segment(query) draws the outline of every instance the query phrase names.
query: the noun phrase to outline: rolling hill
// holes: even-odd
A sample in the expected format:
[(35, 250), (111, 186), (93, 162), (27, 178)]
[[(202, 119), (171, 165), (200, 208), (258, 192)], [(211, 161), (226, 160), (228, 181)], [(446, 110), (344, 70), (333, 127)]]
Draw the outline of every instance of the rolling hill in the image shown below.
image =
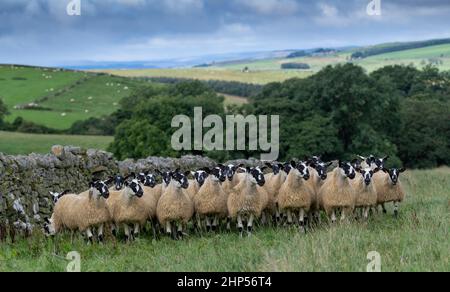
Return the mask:
[(76, 121), (94, 117), (98, 117), (112, 113), (117, 107), (120, 100), (129, 94), (139, 81), (108, 75), (58, 69), (5, 65), (0, 67), (0, 97), (9, 108), (10, 114), (6, 120), (11, 122), (19, 116), (29, 121), (55, 129), (67, 129)]

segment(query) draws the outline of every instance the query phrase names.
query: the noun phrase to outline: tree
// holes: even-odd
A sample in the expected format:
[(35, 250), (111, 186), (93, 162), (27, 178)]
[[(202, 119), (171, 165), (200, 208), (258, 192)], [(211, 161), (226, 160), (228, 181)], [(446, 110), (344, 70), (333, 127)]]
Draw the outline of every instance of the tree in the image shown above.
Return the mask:
[(122, 100), (120, 112), (120, 122), (115, 132), (115, 138), (109, 149), (119, 158), (142, 158), (150, 155), (167, 156), (179, 156), (185, 154), (204, 154), (203, 150), (197, 152), (190, 150), (175, 152), (171, 146), (171, 136), (178, 129), (170, 127), (172, 120), (175, 116), (182, 115), (188, 116), (193, 124), (194, 110), (195, 107), (201, 107), (203, 116), (213, 114), (224, 116), (224, 98), (219, 96), (201, 82), (186, 82), (168, 86), (153, 86), (142, 88), (130, 97)]
[(429, 168), (441, 165), (450, 165), (450, 102), (442, 102), (435, 99), (423, 100), (409, 99), (403, 103), (401, 113), (402, 123), (402, 127), (396, 140), (395, 141), (399, 149), (399, 153), (400, 159), (404, 162), (407, 167), (422, 168)]
[(9, 113), (9, 112), (6, 106), (3, 102), (1, 98), (0, 99), (0, 129), (5, 129), (6, 126), (5, 125), (4, 119)]

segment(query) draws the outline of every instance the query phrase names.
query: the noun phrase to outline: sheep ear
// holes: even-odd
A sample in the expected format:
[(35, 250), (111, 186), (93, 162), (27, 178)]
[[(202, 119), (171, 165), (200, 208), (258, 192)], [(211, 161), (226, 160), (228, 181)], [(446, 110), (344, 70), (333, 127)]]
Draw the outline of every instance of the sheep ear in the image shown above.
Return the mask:
[(340, 159), (339, 161), (339, 167), (342, 168), (343, 164), (343, 163)]
[(184, 176), (188, 177), (190, 173), (190, 171), (186, 171), (184, 174)]
[[(265, 170), (268, 169), (270, 167), (264, 166), (261, 168), (261, 171), (263, 172)], [(271, 167), (270, 168), (271, 168)]]
[(277, 165), (280, 169), (284, 168), (284, 165), (280, 163)]
[(291, 162), (291, 165), (294, 169), (296, 167), (296, 163), (293, 159)]
[(330, 167), (333, 163), (331, 162), (329, 162), (325, 164), (326, 167)]
[(399, 173), (402, 173), (406, 171), (406, 169), (404, 168), (400, 168), (399, 171)]
[(388, 155), (384, 157), (383, 160), (384, 161), (388, 160), (389, 159), (389, 155)]
[(271, 163), (267, 162), (266, 161), (265, 165), (270, 168), (272, 168), (273, 167)]
[(381, 170), (385, 173), (388, 173), (390, 171), (386, 168), (384, 168)]
[(62, 192), (59, 196), (60, 197), (61, 197), (69, 193), (71, 191), (68, 190), (66, 190)]
[(351, 161), (352, 166), (353, 165), (358, 163), (360, 161), (357, 159), (355, 159)]
[(246, 167), (246, 172), (249, 173), (251, 172), (251, 167)]
[(191, 172), (190, 171), (191, 175), (195, 177), (196, 172), (192, 171)]

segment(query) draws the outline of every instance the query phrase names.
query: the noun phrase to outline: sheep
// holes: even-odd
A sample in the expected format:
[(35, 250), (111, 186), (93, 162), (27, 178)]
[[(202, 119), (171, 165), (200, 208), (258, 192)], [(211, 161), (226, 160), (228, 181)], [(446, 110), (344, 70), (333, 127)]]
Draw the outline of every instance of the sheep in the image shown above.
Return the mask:
[(316, 223), (320, 223), (320, 211), (322, 207), (319, 202), (319, 190), (323, 185), (328, 176), (327, 171), (328, 167), (331, 166), (332, 162), (325, 163), (321, 161), (320, 157), (313, 157), (308, 160), (308, 164), (310, 173), (310, 179), (306, 182), (310, 187), (313, 191), (313, 194), (309, 216), (310, 223), (314, 219)]
[(336, 223), (336, 211), (341, 211), (341, 221), (343, 221), (353, 212), (355, 204), (355, 195), (349, 180), (353, 180), (356, 176), (356, 173), (352, 163), (339, 161), (339, 166), (332, 171), (329, 178), (324, 183), (319, 192), (319, 202), (327, 214), (331, 219), (332, 223)]
[(372, 207), (376, 206), (377, 202), (377, 193), (372, 179), (374, 174), (380, 170), (377, 168), (373, 171), (371, 167), (367, 167), (363, 169), (357, 169), (360, 173), (355, 179), (351, 181), (351, 185), (354, 190), (356, 198), (355, 203), (355, 208), (360, 209), (364, 219), (367, 220), (369, 215), (369, 212)]
[(92, 228), (98, 227), (98, 238), (99, 242), (103, 242), (103, 230), (104, 224), (110, 223), (111, 217), (106, 202), (110, 194), (106, 184), (102, 181), (95, 181), (90, 183), (90, 187), (88, 196), (72, 194), (67, 194), (58, 200), (54, 208), (54, 211), (48, 223), (44, 228), (47, 234), (54, 235), (60, 232), (65, 228), (74, 231), (86, 232), (88, 242), (93, 243), (93, 237)]
[[(222, 183), (222, 186), (227, 196), (229, 196), (233, 188), (239, 183), (241, 179), (244, 174), (242, 173), (237, 174), (236, 171), (244, 166), (244, 164), (237, 165), (229, 164), (225, 167), (226, 182)], [(226, 226), (227, 230), (231, 230), (231, 218), (229, 217), (228, 216)]]
[(161, 176), (162, 178), (162, 192), (163, 194), (165, 190), (169, 185), (171, 181), (173, 173), (171, 171), (167, 171), (161, 172), (160, 170), (156, 170), (157, 174)]
[[(113, 231), (115, 234), (115, 230), (118, 226), (123, 225), (125, 232), (126, 241), (128, 242), (138, 235), (140, 226), (144, 226), (148, 218), (148, 212), (144, 203), (141, 199), (144, 194), (143, 188), (137, 179), (133, 178), (130, 182), (127, 177), (124, 184), (125, 188), (121, 191), (117, 191), (111, 192), (110, 198), (107, 201), (107, 206), (110, 213), (113, 224)], [(129, 226), (130, 224), (134, 226), (133, 232), (130, 231)]]
[(286, 171), (283, 171), (284, 165), (279, 163), (277, 164), (266, 163), (266, 166), (272, 169), (273, 173), (266, 174), (265, 177), (266, 182), (264, 186), (267, 192), (269, 197), (273, 202), (275, 210), (275, 218), (276, 222), (280, 222), (281, 218), (280, 212), (278, 204), (278, 199), (279, 191), (282, 185), (285, 181), (287, 177)]
[(361, 167), (362, 168), (372, 168), (372, 170), (375, 170), (375, 168), (382, 169), (384, 168), (385, 164), (389, 157), (390, 156), (385, 156), (382, 158), (375, 158), (375, 156), (373, 155), (368, 156), (367, 158), (363, 156), (359, 155), (358, 156), (362, 161), (363, 162), (358, 162), (357, 166)]
[(377, 193), (377, 205), (382, 207), (383, 213), (387, 213), (385, 207), (385, 203), (393, 202), (394, 206), (394, 213), (395, 217), (398, 217), (398, 212), (399, 208), (398, 204), (404, 200), (405, 196), (405, 192), (399, 177), (401, 173), (405, 172), (404, 168), (399, 169), (395, 168), (390, 169), (382, 168), (383, 175), (374, 176), (374, 182)]
[(141, 200), (145, 207), (146, 212), (148, 217), (147, 219), (151, 222), (154, 236), (156, 236), (156, 230), (155, 228), (157, 224), (156, 217), (156, 210), (158, 202), (162, 194), (162, 184), (157, 185), (156, 182), (157, 177), (153, 174), (147, 173), (141, 173), (138, 175), (138, 179), (143, 186), (144, 195), (142, 196)]
[(227, 203), (228, 196), (223, 189), (221, 183), (223, 183), (226, 179), (224, 171), (224, 167), (214, 167), (212, 170), (205, 170), (210, 174), (194, 198), (194, 208), (199, 220), (205, 219), (207, 231), (215, 231), (219, 224), (219, 219), (227, 218), (228, 214)]
[(292, 169), (280, 189), (278, 199), (278, 203), (281, 210), (286, 212), (288, 217), (288, 224), (293, 224), (292, 213), (297, 211), (299, 215), (298, 219), (301, 233), (306, 231), (304, 222), (305, 216), (310, 210), (314, 195), (313, 190), (307, 182), (310, 177), (309, 169), (305, 162), (299, 162), (291, 161)]
[(222, 185), (223, 188), (225, 192), (229, 194), (234, 187), (239, 183), (239, 175), (236, 175), (236, 171), (245, 165), (241, 164), (236, 166), (232, 164), (230, 164), (226, 166), (224, 171), (225, 171), (226, 180)]
[(189, 180), (189, 186), (187, 190), (187, 192), (191, 200), (193, 201), (195, 196), (204, 183), (208, 176), (208, 172), (203, 169), (204, 170), (198, 170), (194, 172), (190, 172), (194, 178), (194, 180)]
[(125, 179), (122, 175), (118, 175), (114, 177), (114, 187), (110, 188), (110, 191), (119, 191), (123, 189), (125, 181)]
[(189, 172), (183, 174), (178, 169), (174, 172), (170, 172), (171, 179), (169, 184), (165, 189), (158, 203), (157, 210), (157, 217), (161, 225), (165, 227), (167, 234), (176, 238), (175, 232), (172, 232), (172, 223), (177, 224), (177, 234), (181, 239), (183, 236), (183, 225), (186, 225), (192, 217), (194, 213), (194, 204), (185, 191), (189, 185), (187, 177)]
[(64, 196), (67, 194), (71, 193), (70, 192), (69, 190), (66, 190), (61, 193), (55, 192), (50, 191), (49, 194), (51, 195), (52, 199), (54, 205)]
[(263, 187), (265, 183), (265, 179), (261, 169), (258, 167), (253, 168), (247, 167), (246, 172), (237, 186), (234, 187), (228, 197), (227, 205), (229, 216), (233, 219), (237, 220), (237, 224), (241, 237), (243, 233), (243, 224), (242, 219), (248, 216), (247, 227), (248, 236), (251, 235), (253, 228), (253, 221), (261, 216), (264, 206), (264, 199), (266, 201), (267, 193)]

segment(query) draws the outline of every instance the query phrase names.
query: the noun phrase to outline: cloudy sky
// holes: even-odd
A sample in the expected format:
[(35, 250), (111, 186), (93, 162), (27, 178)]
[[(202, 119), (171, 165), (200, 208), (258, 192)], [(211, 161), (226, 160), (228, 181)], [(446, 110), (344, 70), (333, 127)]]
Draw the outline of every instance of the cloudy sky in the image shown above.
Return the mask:
[(69, 16), (66, 11), (67, 5), (72, 0), (0, 0), (0, 63), (15, 63), (39, 65), (75, 65), (90, 61), (128, 61), (155, 60), (237, 52), (248, 52), (272, 50), (376, 44), (382, 42), (415, 40), (450, 37), (450, 0), (381, 0), (381, 16), (369, 16), (365, 10), (371, 0), (163, 0), (81, 0), (81, 16)]

